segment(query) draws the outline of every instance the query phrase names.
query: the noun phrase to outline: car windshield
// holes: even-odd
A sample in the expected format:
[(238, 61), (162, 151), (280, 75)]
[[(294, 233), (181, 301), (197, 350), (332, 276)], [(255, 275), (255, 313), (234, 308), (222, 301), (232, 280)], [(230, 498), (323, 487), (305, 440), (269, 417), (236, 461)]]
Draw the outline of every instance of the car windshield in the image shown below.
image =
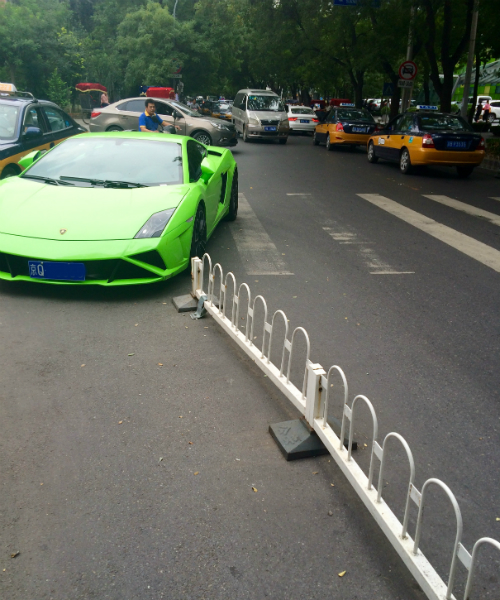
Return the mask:
[(437, 130), (458, 131), (472, 131), (472, 129), (467, 122), (460, 117), (448, 115), (430, 114), (432, 115), (422, 115), (419, 117), (420, 125), (420, 129), (427, 131)]
[(200, 115), (198, 112), (194, 111), (184, 104), (180, 102), (176, 101), (169, 101), (169, 104), (175, 108), (179, 109), (182, 113), (191, 117), (200, 117)]
[(359, 121), (371, 123), (375, 123), (373, 116), (369, 112), (365, 110), (355, 109), (342, 109), (338, 111), (338, 119), (341, 121)]
[(8, 104), (0, 103), (0, 143), (10, 141), (15, 138), (16, 128), (17, 123), (20, 112), (20, 107)]
[(314, 111), (312, 109), (305, 107), (300, 107), (298, 108), (292, 108), (291, 111), (292, 114), (300, 114), (315, 115)]
[(254, 111), (265, 111), (280, 112), (284, 112), (284, 106), (279, 97), (275, 96), (265, 95), (262, 96), (258, 95), (248, 95), (248, 109)]
[(74, 137), (63, 142), (45, 155), (23, 174), (23, 177), (43, 177), (55, 180), (70, 181), (76, 185), (86, 186), (99, 184), (91, 182), (120, 182), (150, 186), (179, 184), (183, 182), (182, 156), (182, 147), (178, 142), (156, 141), (125, 137), (96, 137)]

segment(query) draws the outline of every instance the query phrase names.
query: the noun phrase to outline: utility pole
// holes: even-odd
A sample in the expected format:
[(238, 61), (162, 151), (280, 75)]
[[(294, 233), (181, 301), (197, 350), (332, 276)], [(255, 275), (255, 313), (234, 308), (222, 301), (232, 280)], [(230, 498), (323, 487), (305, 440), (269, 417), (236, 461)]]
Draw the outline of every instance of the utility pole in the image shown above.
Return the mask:
[[(406, 58), (407, 61), (411, 61), (413, 58), (413, 35), (415, 12), (415, 7), (412, 1), (410, 15), (410, 20)], [(403, 88), (402, 101), (401, 112), (403, 113), (407, 110), (412, 90), (408, 88)]]
[(471, 27), (468, 57), (464, 82), (464, 89), (461, 109), (460, 110), (460, 115), (466, 119), (468, 110), (468, 102), (471, 80), (475, 51), (475, 46), (477, 29), (478, 19), (479, 0), (475, 0), (474, 4)]

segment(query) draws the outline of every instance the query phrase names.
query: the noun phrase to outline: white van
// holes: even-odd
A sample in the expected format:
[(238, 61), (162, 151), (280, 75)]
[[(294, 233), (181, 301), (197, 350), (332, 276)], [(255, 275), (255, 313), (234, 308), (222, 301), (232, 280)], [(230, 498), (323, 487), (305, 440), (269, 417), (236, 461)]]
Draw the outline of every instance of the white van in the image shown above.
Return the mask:
[(253, 139), (277, 139), (280, 144), (286, 144), (290, 130), (287, 113), (280, 97), (270, 90), (254, 89), (243, 89), (236, 94), (232, 110), (232, 119), (237, 131), (241, 133), (245, 143)]

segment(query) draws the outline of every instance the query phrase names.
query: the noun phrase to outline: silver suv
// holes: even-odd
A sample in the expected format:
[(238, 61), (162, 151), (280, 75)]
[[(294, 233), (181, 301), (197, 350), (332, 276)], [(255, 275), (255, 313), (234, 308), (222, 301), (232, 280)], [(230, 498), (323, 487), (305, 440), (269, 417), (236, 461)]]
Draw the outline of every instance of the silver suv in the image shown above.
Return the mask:
[(286, 144), (289, 133), (289, 127), (288, 116), (280, 97), (270, 90), (244, 89), (237, 93), (233, 104), (232, 119), (237, 131), (241, 133), (245, 142), (255, 139), (278, 139), (280, 144)]
[(219, 119), (203, 116), (177, 101), (158, 98), (149, 98), (142, 97), (121, 100), (103, 108), (96, 108), (92, 114), (89, 127), (90, 132), (133, 130), (139, 130), (138, 118), (145, 110), (145, 100), (153, 100), (156, 105), (156, 112), (164, 120), (181, 128), (177, 132), (181, 135), (186, 135), (192, 137), (205, 145), (224, 146), (235, 146), (238, 142), (236, 130), (233, 124)]

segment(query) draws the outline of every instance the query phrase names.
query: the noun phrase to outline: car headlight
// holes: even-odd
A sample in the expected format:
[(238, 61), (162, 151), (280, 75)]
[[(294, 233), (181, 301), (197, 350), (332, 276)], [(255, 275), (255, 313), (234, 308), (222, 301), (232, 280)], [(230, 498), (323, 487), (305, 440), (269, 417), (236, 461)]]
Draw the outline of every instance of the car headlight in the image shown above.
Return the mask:
[(216, 122), (212, 123), (214, 127), (215, 127), (220, 130), (228, 130), (228, 128), (226, 124), (224, 123), (218, 123)]
[(160, 237), (168, 222), (175, 211), (175, 208), (173, 208), (153, 214), (143, 226), (136, 235), (134, 239), (151, 238), (155, 238)]
[(258, 126), (262, 125), (261, 124), (259, 120), (260, 119), (250, 117), (248, 121), (249, 125)]

